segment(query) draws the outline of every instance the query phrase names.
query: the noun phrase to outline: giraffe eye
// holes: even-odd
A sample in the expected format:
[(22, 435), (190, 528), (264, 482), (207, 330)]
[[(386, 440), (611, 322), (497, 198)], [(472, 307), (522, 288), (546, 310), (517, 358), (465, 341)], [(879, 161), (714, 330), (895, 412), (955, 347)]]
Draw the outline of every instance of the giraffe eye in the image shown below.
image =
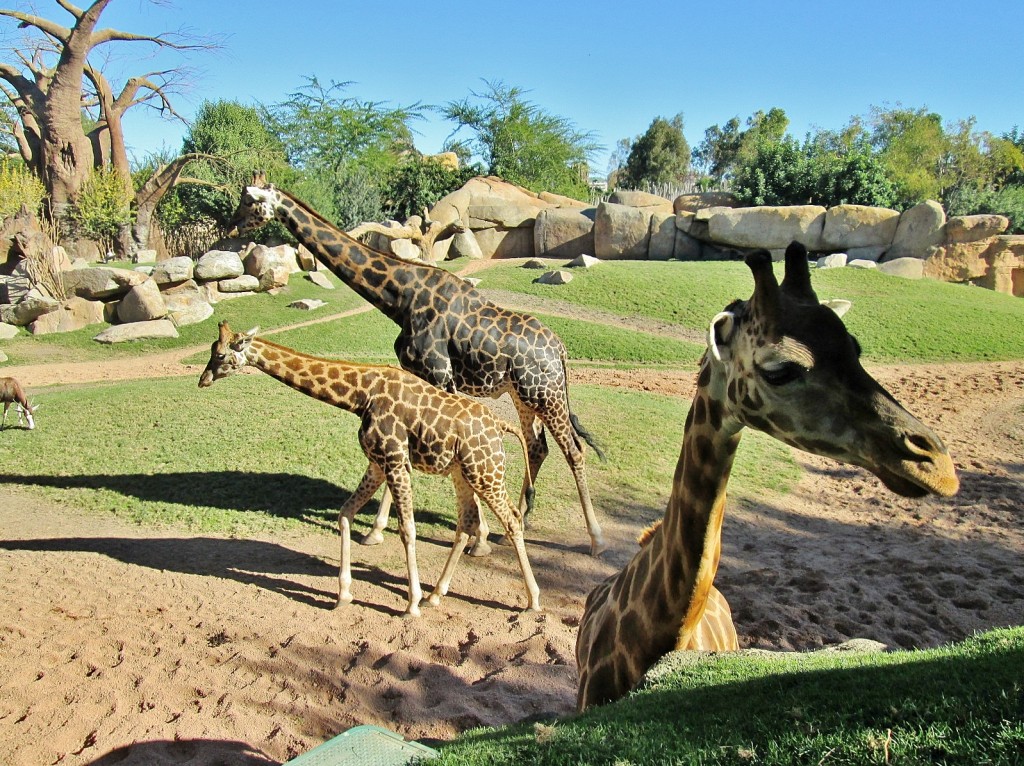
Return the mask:
[(778, 364), (762, 367), (757, 367), (757, 371), (764, 381), (772, 386), (782, 386), (802, 378), (805, 371), (802, 366), (794, 362), (784, 362)]

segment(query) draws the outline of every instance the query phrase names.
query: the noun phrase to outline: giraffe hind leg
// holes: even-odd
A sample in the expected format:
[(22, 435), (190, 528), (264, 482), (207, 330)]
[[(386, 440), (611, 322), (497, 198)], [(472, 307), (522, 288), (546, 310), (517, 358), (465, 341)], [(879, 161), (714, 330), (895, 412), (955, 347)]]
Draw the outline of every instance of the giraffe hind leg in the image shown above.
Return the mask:
[(476, 533), (479, 541), (480, 534), (479, 523), (480, 517), (479, 508), (472, 490), (466, 481), (460, 469), (456, 468), (452, 475), (458, 506), (458, 516), (454, 542), (437, 583), (427, 600), (430, 605), (437, 606), (443, 596), (447, 594), (454, 571), (472, 534)]
[(365, 546), (372, 546), (382, 543), (384, 538), (383, 531), (386, 529), (393, 501), (390, 489), (385, 487), (380, 503), (376, 517), (370, 530), (359, 539), (359, 544)]
[(336, 608), (352, 602), (351, 585), (351, 522), (355, 515), (373, 495), (384, 481), (384, 473), (375, 463), (371, 462), (358, 486), (345, 502), (339, 512), (340, 559), (339, 570), (339, 588)]
[(523, 530), (516, 511), (502, 485), (493, 485), (489, 484), (474, 487), (501, 522), (506, 532), (506, 537), (514, 547), (527, 592), (527, 604), (526, 611), (541, 611), (539, 596), (539, 588), (532, 571), (526, 551)]

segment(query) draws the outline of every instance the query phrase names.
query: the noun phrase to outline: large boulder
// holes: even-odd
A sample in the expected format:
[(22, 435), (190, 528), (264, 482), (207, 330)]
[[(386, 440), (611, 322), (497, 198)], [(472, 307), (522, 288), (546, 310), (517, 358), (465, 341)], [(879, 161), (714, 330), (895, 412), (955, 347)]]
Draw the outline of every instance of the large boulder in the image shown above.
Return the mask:
[(224, 293), (250, 293), (260, 290), (260, 279), (253, 275), (245, 274), (228, 279), (219, 280), (217, 284), (219, 292)]
[(444, 257), (452, 259), (463, 257), (475, 260), (483, 259), (483, 253), (475, 236), (471, 230), (466, 229), (456, 233), (452, 238)]
[(879, 264), (877, 268), (880, 272), (891, 275), (911, 279), (919, 279), (923, 277), (924, 273), (924, 260), (920, 258), (910, 257), (902, 257)]
[(28, 330), (35, 335), (72, 332), (93, 324), (99, 324), (105, 321), (103, 302), (89, 300), (75, 296), (65, 301), (57, 310), (43, 314), (28, 325)]
[(987, 254), (991, 264), (988, 272), (983, 279), (979, 280), (978, 284), (993, 290), (1018, 297), (1024, 296), (1024, 235), (999, 235)]
[(533, 228), (508, 229), (490, 228), (478, 230), (474, 234), (484, 258), (529, 258), (534, 256), (534, 247)]
[(816, 205), (797, 205), (793, 206), (764, 206), (729, 209), (715, 208), (715, 212), (708, 217), (708, 236), (712, 242), (738, 247), (776, 249), (784, 248), (793, 241), (799, 241), (811, 251), (822, 250), (822, 238), (826, 209)]
[(844, 250), (861, 247), (890, 247), (900, 218), (900, 212), (886, 208), (848, 204), (834, 206), (826, 211), (822, 237), (822, 249), (840, 249)]
[(149, 339), (178, 338), (178, 333), (174, 324), (168, 319), (159, 319), (151, 321), (139, 322), (111, 326), (94, 337), (95, 341), (105, 344), (110, 344)]
[(117, 315), (119, 320), (124, 323), (149, 321), (162, 318), (167, 315), (167, 308), (156, 281), (149, 279), (133, 288), (117, 303)]
[(151, 274), (152, 279), (162, 288), (183, 283), (193, 278), (195, 262), (189, 256), (177, 256), (159, 262), (155, 265)]
[(8, 340), (12, 339), (18, 335), (18, 329), (15, 325), (4, 322), (0, 322), (0, 340)]
[(649, 209), (652, 213), (656, 211), (670, 213), (674, 213), (672, 201), (664, 197), (646, 192), (626, 190), (615, 190), (609, 197), (608, 201), (615, 204), (619, 204)]
[(273, 247), (261, 244), (257, 244), (248, 251), (243, 260), (244, 274), (255, 276), (258, 280), (262, 280), (265, 274), (272, 269), (287, 270), (288, 274), (302, 270), (297, 255), (296, 249), (290, 245), (284, 244)]
[(650, 229), (648, 251), (648, 259), (662, 261), (672, 259), (675, 255), (675, 247), (678, 230), (676, 226), (674, 213), (661, 211), (657, 211), (652, 214), (650, 221)]
[(924, 259), (930, 255), (929, 249), (942, 244), (945, 234), (944, 229), (946, 222), (945, 212), (940, 204), (932, 200), (928, 200), (912, 207), (902, 213), (890, 247), (885, 255), (884, 260), (889, 261), (905, 257)]
[(163, 294), (167, 311), (167, 317), (178, 327), (200, 323), (214, 314), (213, 306), (205, 298), (198, 288), (186, 289)]
[(594, 224), (596, 210), (592, 208), (551, 208), (542, 211), (538, 214), (533, 232), (535, 253), (539, 256), (572, 258), (585, 254), (595, 253)]
[(1006, 216), (991, 214), (979, 214), (981, 215), (956, 216), (948, 218), (945, 227), (945, 244), (955, 244), (972, 243), (991, 239), (1004, 233), (1009, 225), (1009, 220)]
[(145, 274), (132, 270), (100, 266), (88, 268), (74, 268), (61, 273), (61, 277), (66, 294), (93, 300), (101, 300), (122, 296), (132, 288), (150, 278)]
[(7, 304), (0, 306), (0, 321), (17, 326), (27, 326), (44, 314), (56, 311), (60, 308), (60, 302), (53, 298), (36, 294), (30, 294), (17, 304), (11, 305)]
[(718, 191), (679, 195), (673, 202), (673, 210), (677, 215), (681, 213), (693, 213), (699, 210), (714, 207), (725, 207), (732, 208), (739, 207), (740, 203), (732, 193)]
[(481, 199), (476, 199), (468, 206), (466, 223), (470, 229), (502, 228), (507, 229), (522, 227), (533, 226), (542, 207), (534, 201), (511, 201), (496, 197), (486, 197)]
[(239, 254), (233, 251), (217, 250), (211, 250), (199, 258), (194, 269), (194, 278), (198, 281), (217, 281), (237, 277), (246, 272)]
[(986, 275), (990, 267), (990, 258), (987, 257), (992, 244), (991, 238), (977, 242), (949, 243), (944, 246), (931, 248), (930, 253), (924, 263), (924, 276), (941, 281), (952, 282), (963, 282), (980, 278)]
[(602, 260), (619, 259), (646, 259), (650, 240), (650, 223), (651, 213), (644, 209), (602, 201), (598, 208), (594, 225), (595, 255)]

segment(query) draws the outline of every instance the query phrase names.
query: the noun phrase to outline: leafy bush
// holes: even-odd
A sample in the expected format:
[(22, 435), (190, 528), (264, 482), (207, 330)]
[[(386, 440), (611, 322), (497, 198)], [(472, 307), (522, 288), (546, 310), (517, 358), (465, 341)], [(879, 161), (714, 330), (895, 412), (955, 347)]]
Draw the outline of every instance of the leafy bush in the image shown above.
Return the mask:
[(17, 213), (24, 204), (33, 215), (39, 212), (42, 202), (46, 195), (46, 191), (41, 181), (20, 162), (0, 161), (0, 219), (9, 217)]
[(947, 211), (949, 215), (997, 214), (1006, 216), (1011, 221), (1006, 233), (1019, 234), (1024, 233), (1024, 185), (1011, 185), (996, 191), (986, 190), (970, 194), (963, 194), (951, 203)]
[(472, 177), (481, 173), (477, 166), (453, 168), (435, 157), (418, 157), (410, 159), (394, 168), (384, 182), (382, 191), (385, 216), (403, 221), (413, 214), (421, 214), (422, 210), (430, 207), (443, 197), (461, 187)]
[(80, 235), (96, 241), (103, 250), (109, 250), (122, 227), (131, 223), (133, 216), (130, 205), (131, 195), (115, 172), (108, 169), (92, 172), (83, 185), (78, 198), (71, 209), (70, 216)]

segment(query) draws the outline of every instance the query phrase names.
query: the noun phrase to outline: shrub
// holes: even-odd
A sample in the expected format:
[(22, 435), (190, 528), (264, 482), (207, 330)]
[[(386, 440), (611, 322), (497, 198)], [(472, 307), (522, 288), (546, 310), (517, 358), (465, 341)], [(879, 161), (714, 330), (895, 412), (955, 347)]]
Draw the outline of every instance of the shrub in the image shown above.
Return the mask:
[(78, 198), (71, 209), (71, 218), (80, 235), (96, 241), (104, 251), (110, 250), (121, 228), (132, 223), (131, 196), (113, 170), (104, 169), (93, 172), (82, 187)]
[(41, 181), (22, 164), (6, 161), (0, 163), (0, 220), (9, 217), (17, 213), (24, 204), (32, 214), (38, 214), (43, 200), (46, 195), (46, 190)]
[(461, 187), (473, 176), (480, 174), (480, 169), (476, 166), (453, 168), (433, 156), (411, 159), (395, 167), (384, 181), (382, 192), (384, 199), (384, 211), (387, 217), (403, 221), (412, 215), (422, 213), (423, 209), (433, 206), (438, 200)]

